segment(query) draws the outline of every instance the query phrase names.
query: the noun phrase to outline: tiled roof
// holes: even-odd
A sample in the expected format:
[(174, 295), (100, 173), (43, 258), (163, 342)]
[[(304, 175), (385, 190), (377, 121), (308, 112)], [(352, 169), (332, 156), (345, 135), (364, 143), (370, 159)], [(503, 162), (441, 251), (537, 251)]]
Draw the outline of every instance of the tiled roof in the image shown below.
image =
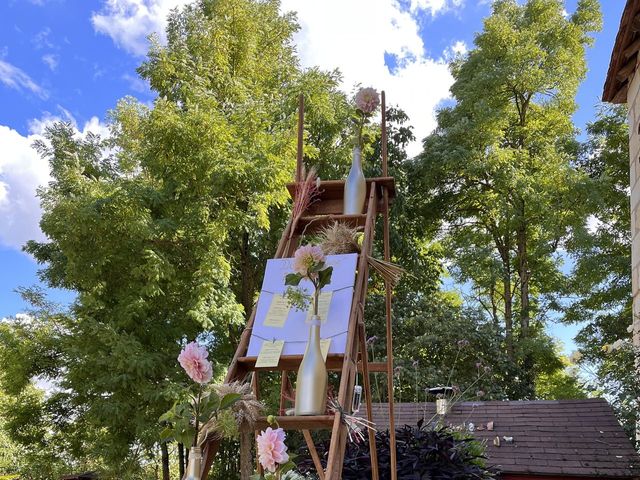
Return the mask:
[(635, 72), (638, 59), (637, 55), (640, 48), (640, 5), (640, 0), (626, 0), (618, 32), (613, 49), (603, 92), (603, 101), (615, 103), (626, 103), (628, 89), (631, 82), (631, 78)]
[[(477, 439), (486, 440), (489, 465), (499, 466), (503, 473), (615, 478), (636, 478), (640, 473), (640, 458), (616, 418), (612, 409), (603, 398), (582, 400), (538, 401), (498, 401), (457, 403), (445, 418), (448, 424), (456, 426), (473, 424), (473, 434)], [(436, 419), (434, 403), (396, 403), (395, 411), (396, 426), (415, 425), (419, 419)], [(373, 404), (374, 420), (379, 428), (388, 428), (388, 404)], [(493, 422), (493, 431), (486, 429), (489, 422)], [(500, 439), (499, 447), (493, 444), (496, 437)], [(509, 443), (504, 437), (513, 437)]]

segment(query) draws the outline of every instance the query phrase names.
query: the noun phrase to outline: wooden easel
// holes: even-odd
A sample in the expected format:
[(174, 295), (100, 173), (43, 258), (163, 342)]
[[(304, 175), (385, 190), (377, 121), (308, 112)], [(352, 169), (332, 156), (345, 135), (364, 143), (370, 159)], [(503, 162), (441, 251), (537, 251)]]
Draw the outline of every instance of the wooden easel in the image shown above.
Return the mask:
[[(376, 219), (381, 214), (383, 222), (384, 259), (390, 261), (389, 216), (389, 205), (395, 194), (395, 182), (388, 172), (385, 92), (382, 93), (382, 177), (367, 179), (367, 200), (365, 206), (366, 213), (355, 215), (342, 215), (344, 180), (321, 181), (320, 186), (320, 195), (294, 226), (291, 217), (282, 235), (274, 258), (291, 257), (301, 241), (302, 233), (310, 234), (336, 221), (364, 228), (362, 252), (372, 254)], [(284, 416), (286, 395), (290, 387), (289, 372), (296, 372), (302, 359), (301, 355), (282, 356), (276, 368), (261, 369), (255, 367), (256, 357), (246, 357), (256, 313), (255, 306), (243, 333), (226, 377), (226, 382), (245, 381), (249, 374), (253, 373), (251, 381), (254, 394), (259, 398), (259, 374), (260, 370), (281, 371), (282, 377), (279, 415), (277, 419), (278, 425), (286, 430), (301, 430), (306, 441), (320, 480), (341, 480), (347, 437), (347, 429), (339, 414), (312, 416)], [(350, 313), (345, 354), (332, 354), (327, 357), (327, 370), (341, 371), (340, 384), (337, 401), (345, 410), (350, 409), (357, 374), (362, 373), (365, 402), (368, 420), (372, 422), (372, 403), (369, 374), (373, 372), (386, 372), (388, 379), (388, 395), (391, 456), (391, 478), (395, 480), (397, 474), (393, 390), (393, 355), (391, 313), (391, 285), (385, 283), (386, 303), (386, 330), (387, 362), (369, 363), (367, 354), (364, 316), (369, 276), (368, 263), (365, 255), (360, 254), (358, 261), (352, 305)], [(324, 469), (316, 450), (310, 430), (331, 429), (332, 433), (326, 469)], [(303, 159), (304, 99), (301, 94), (299, 101), (298, 138), (296, 182), (302, 181)], [(205, 444), (204, 453), (205, 458), (201, 479), (206, 479), (218, 447), (217, 440)], [(379, 471), (374, 431), (368, 430), (373, 480), (379, 480)], [(258, 432), (268, 426), (266, 418), (261, 417), (255, 427)], [(291, 183), (286, 187), (294, 198), (296, 183)]]

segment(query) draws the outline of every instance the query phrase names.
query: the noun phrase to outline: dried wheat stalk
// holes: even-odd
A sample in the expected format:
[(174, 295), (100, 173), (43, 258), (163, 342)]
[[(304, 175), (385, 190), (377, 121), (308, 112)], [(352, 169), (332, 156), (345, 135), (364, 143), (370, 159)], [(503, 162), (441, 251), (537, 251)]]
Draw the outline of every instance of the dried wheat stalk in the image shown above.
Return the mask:
[[(358, 239), (359, 229), (351, 227), (345, 224), (336, 221), (332, 224), (324, 228), (320, 233), (320, 243), (323, 250), (327, 255), (335, 254), (356, 253), (361, 253), (361, 248)], [(398, 283), (405, 272), (403, 268), (396, 264), (382, 260), (377, 259), (367, 254), (367, 261), (371, 268), (381, 275), (384, 281), (388, 283), (393, 287)]]

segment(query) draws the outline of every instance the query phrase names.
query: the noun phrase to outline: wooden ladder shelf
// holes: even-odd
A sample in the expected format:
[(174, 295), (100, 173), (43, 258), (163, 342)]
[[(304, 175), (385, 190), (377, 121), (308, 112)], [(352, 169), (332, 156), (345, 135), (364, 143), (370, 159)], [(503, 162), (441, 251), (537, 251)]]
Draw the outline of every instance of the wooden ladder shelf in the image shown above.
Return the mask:
[[(395, 196), (395, 183), (392, 177), (387, 176), (387, 144), (385, 96), (382, 91), (382, 177), (367, 179), (367, 198), (364, 215), (342, 215), (344, 182), (340, 180), (320, 181), (319, 197), (295, 224), (291, 218), (282, 234), (274, 258), (291, 257), (299, 245), (303, 235), (313, 233), (336, 221), (364, 228), (362, 248), (358, 260), (354, 291), (348, 327), (345, 354), (329, 354), (326, 361), (328, 371), (341, 372), (337, 400), (340, 405), (350, 409), (357, 374), (362, 375), (364, 401), (368, 420), (372, 422), (372, 402), (369, 375), (374, 372), (387, 373), (391, 452), (391, 479), (396, 479), (396, 460), (393, 393), (393, 365), (391, 315), (391, 285), (386, 284), (386, 330), (387, 362), (369, 363), (367, 354), (365, 322), (364, 316), (369, 276), (369, 267), (366, 254), (372, 254), (376, 222), (380, 215), (383, 221), (384, 259), (390, 261), (389, 220), (389, 204)], [(289, 372), (297, 372), (303, 355), (282, 356), (277, 367), (255, 368), (256, 358), (246, 356), (256, 314), (256, 306), (254, 306), (226, 376), (226, 382), (246, 381), (250, 374), (254, 394), (259, 398), (259, 371), (281, 371), (280, 416), (276, 417), (279, 426), (287, 430), (302, 430), (320, 480), (340, 480), (347, 441), (347, 427), (338, 413), (315, 416), (284, 416), (285, 397), (290, 388)], [(310, 431), (321, 429), (332, 430), (326, 468), (324, 468), (316, 451)], [(298, 131), (298, 148), (296, 182), (302, 181), (302, 138), (304, 115), (304, 101), (300, 95)], [(206, 479), (218, 447), (218, 442), (214, 440), (206, 444), (204, 450), (205, 458), (201, 479)], [(378, 480), (379, 474), (374, 432), (369, 430), (372, 479)], [(261, 417), (256, 424), (256, 433), (268, 426), (266, 417)], [(295, 181), (287, 186), (291, 196), (295, 196)]]

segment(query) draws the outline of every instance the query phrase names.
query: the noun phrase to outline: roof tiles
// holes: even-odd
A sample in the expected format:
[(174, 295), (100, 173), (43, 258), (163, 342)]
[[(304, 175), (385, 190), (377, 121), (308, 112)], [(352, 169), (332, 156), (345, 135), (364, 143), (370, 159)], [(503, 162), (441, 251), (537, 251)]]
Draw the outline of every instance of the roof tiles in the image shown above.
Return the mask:
[[(609, 404), (603, 399), (585, 399), (587, 400), (466, 402), (456, 404), (445, 418), (446, 423), (455, 426), (474, 424), (474, 437), (486, 441), (489, 464), (499, 466), (504, 473), (517, 474), (558, 475), (613, 478), (637, 478), (640, 474), (640, 458), (616, 418)], [(396, 426), (407, 424), (414, 425), (421, 419), (428, 421), (437, 419), (434, 403), (395, 403)], [(373, 404), (374, 422), (381, 428), (388, 428), (388, 412), (386, 404)], [(487, 422), (493, 422), (493, 431), (487, 430)], [(498, 436), (501, 444), (495, 447), (494, 440)], [(503, 437), (514, 437), (510, 444)]]

